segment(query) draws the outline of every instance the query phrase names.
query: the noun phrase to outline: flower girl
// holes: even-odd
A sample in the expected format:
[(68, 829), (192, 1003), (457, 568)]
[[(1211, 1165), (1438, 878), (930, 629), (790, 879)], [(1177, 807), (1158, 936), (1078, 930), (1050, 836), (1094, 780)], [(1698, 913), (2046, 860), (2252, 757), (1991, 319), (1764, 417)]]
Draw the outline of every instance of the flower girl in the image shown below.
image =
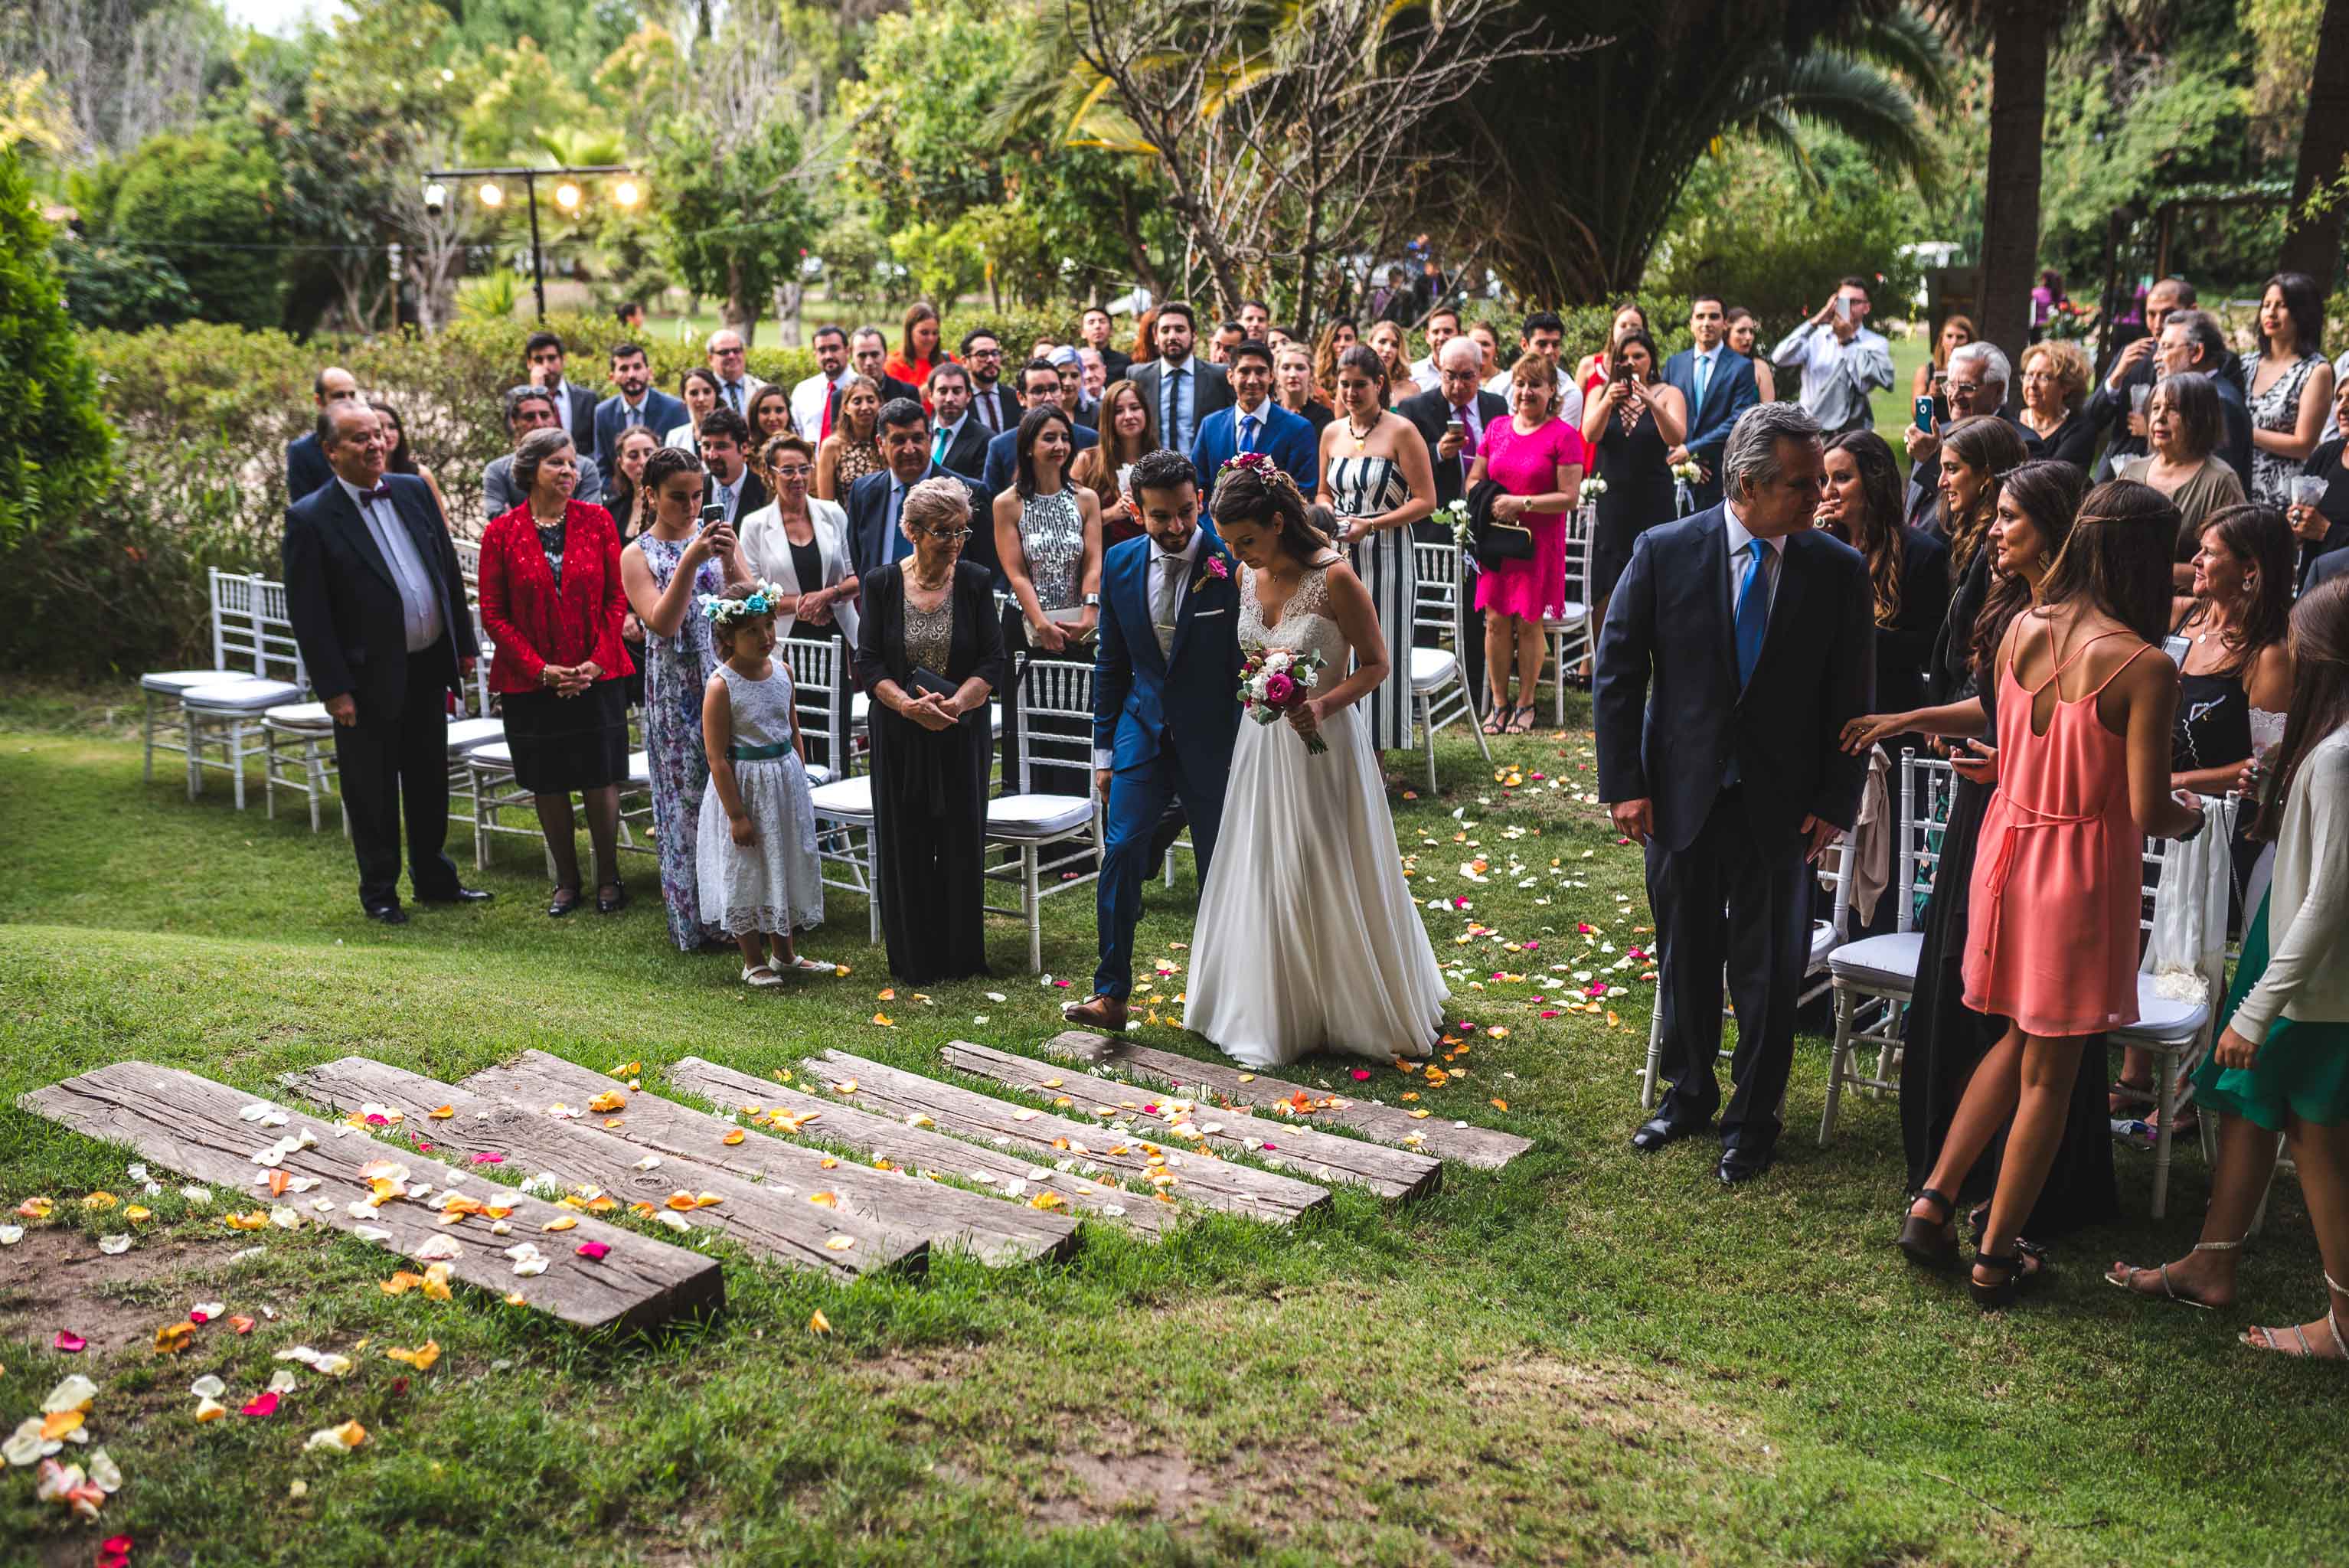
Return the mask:
[(786, 970), (829, 974), (833, 965), (795, 952), (792, 933), (821, 923), (823, 905), (812, 810), (790, 674), (773, 660), (776, 617), (790, 597), (772, 583), (730, 583), (724, 596), (704, 594), (699, 606), (722, 661), (705, 689), (702, 717), (709, 771), (696, 847), (702, 920), (735, 937), (744, 956), (742, 981), (754, 988), (779, 985)]

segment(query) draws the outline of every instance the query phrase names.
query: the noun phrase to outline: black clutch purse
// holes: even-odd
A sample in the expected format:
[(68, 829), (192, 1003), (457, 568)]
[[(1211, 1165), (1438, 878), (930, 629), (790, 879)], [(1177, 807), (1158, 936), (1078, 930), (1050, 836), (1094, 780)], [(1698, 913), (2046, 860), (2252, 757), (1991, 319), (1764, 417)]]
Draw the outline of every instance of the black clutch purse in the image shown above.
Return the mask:
[(1535, 542), (1529, 527), (1499, 521), (1493, 514), (1493, 503), (1504, 492), (1497, 482), (1489, 479), (1478, 482), (1469, 496), (1470, 527), (1475, 557), (1483, 566), (1490, 567), (1507, 561), (1531, 561), (1535, 556)]

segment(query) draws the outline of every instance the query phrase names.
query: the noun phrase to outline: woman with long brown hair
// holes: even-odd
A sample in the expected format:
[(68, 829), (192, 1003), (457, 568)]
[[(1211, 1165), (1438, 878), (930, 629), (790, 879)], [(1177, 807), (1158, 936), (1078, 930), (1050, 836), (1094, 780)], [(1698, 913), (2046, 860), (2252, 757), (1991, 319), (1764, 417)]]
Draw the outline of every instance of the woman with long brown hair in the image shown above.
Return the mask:
[(1336, 392), (1338, 357), (1347, 348), (1356, 346), (1360, 340), (1360, 332), (1356, 323), (1350, 318), (1340, 317), (1328, 324), (1314, 340), (1312, 377), (1317, 397), (1335, 409), (1340, 406)]
[(2111, 1283), (2147, 1295), (2220, 1308), (2235, 1301), (2237, 1254), (2270, 1186), (2279, 1131), (2289, 1140), (2318, 1242), (2328, 1295), (2324, 1315), (2302, 1326), (2251, 1329), (2241, 1339), (2251, 1348), (2329, 1359), (2349, 1358), (2341, 1312), (2349, 1303), (2349, 580), (2334, 580), (2303, 596), (2290, 617), (2290, 642), (2294, 671), (2288, 725), (2261, 792), (2254, 834), (2276, 847), (2274, 879), (2247, 935), (2214, 1051), (2195, 1074), (2196, 1099), (2220, 1115), (2219, 1154), (2200, 1239), (2184, 1258), (2147, 1269), (2117, 1262), (2106, 1274)]
[(936, 308), (922, 301), (907, 305), (903, 317), (899, 350), (885, 361), (883, 373), (916, 387), (926, 388), (930, 373), (940, 364), (951, 359), (940, 348), (940, 318)]
[(1950, 355), (1956, 349), (1978, 340), (1979, 334), (1971, 319), (1961, 314), (1953, 313), (1945, 317), (1934, 342), (1933, 349), (1929, 360), (1920, 365), (1912, 381), (1912, 398), (1930, 395), (1936, 383), (1946, 376)]
[(1938, 457), (1936, 532), (1950, 547), (1951, 577), (1963, 580), (1994, 521), (2001, 479), (2025, 462), (2028, 452), (2013, 427), (1995, 416), (1975, 416), (1955, 421), (1943, 431)]
[(1069, 473), (1075, 483), (1092, 491), (1099, 504), (1103, 531), (1102, 551), (1142, 534), (1143, 530), (1121, 486), (1121, 475), (1143, 456), (1159, 447), (1154, 410), (1133, 381), (1122, 378), (1104, 387), (1101, 402), (1102, 424), (1097, 443), (1078, 453)]
[(886, 467), (878, 445), (878, 417), (883, 401), (879, 386), (867, 377), (853, 377), (842, 388), (833, 428), (818, 448), (812, 493), (823, 500), (843, 503), (849, 489), (857, 480)]
[(1856, 430), (1829, 437), (1825, 444), (1826, 490), (1816, 524), (1857, 550), (1866, 561), (1874, 605), (1877, 702), (1887, 712), (1920, 707), (1925, 702), (1927, 669), (1936, 637), (1947, 614), (1951, 593), (1949, 548), (1940, 540), (1900, 521), (1900, 483), (1889, 445), (1872, 431)]

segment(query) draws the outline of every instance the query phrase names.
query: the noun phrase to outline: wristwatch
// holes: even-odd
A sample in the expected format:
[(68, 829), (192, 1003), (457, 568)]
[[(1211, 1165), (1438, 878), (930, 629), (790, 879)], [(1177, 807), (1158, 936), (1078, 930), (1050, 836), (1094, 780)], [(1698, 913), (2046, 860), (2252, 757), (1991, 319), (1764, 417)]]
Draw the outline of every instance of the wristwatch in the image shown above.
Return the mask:
[(1098, 609), (1102, 603), (1101, 595), (1097, 593), (1090, 593), (1083, 595), (1082, 600), (1082, 607), (1092, 609)]

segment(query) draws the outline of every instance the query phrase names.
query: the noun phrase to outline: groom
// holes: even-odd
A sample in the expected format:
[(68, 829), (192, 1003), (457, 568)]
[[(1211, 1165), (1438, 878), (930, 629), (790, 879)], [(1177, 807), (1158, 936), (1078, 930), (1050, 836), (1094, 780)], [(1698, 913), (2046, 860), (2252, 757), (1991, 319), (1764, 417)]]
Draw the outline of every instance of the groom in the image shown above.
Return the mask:
[(1200, 511), (1198, 486), (1191, 461), (1178, 452), (1159, 449), (1134, 463), (1130, 486), (1146, 536), (1112, 548), (1104, 563), (1094, 683), (1096, 786), (1107, 802), (1106, 850), (1098, 888), (1099, 963), (1092, 998), (1063, 1009), (1070, 1023), (1112, 1031), (1126, 1028), (1133, 934), (1152, 858), (1153, 838), (1171, 799), (1179, 799), (1189, 822), (1200, 884), (1205, 886), (1215, 849), (1239, 720), (1238, 593), (1233, 560)]

